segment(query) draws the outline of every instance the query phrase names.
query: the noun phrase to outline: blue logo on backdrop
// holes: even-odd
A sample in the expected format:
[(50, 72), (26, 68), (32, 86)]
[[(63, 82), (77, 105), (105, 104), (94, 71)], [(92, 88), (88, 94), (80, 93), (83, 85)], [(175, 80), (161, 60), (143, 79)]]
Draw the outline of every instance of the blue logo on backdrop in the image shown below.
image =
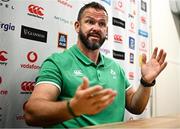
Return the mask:
[(144, 31), (140, 29), (139, 28), (138, 33), (139, 35), (147, 38), (148, 36), (148, 32)]
[(15, 26), (13, 25), (11, 24), (13, 23), (7, 23), (9, 24), (3, 23), (0, 21), (0, 29), (2, 29), (4, 31), (14, 31), (15, 30)]
[(67, 48), (67, 35), (62, 33), (59, 33), (58, 38), (58, 47), (65, 48)]
[(133, 64), (134, 64), (134, 54), (132, 53), (130, 53), (130, 63)]
[(135, 39), (133, 37), (129, 37), (129, 48), (135, 50)]
[(111, 0), (101, 0), (110, 5), (111, 5)]

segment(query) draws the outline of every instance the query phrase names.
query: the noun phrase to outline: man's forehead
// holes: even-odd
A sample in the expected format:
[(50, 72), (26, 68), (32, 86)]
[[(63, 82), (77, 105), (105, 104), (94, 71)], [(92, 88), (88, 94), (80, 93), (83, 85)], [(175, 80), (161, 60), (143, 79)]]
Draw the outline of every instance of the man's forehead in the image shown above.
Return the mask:
[(92, 17), (104, 19), (108, 19), (106, 18), (108, 17), (106, 12), (103, 10), (91, 8), (86, 9), (83, 13), (82, 16), (83, 17)]

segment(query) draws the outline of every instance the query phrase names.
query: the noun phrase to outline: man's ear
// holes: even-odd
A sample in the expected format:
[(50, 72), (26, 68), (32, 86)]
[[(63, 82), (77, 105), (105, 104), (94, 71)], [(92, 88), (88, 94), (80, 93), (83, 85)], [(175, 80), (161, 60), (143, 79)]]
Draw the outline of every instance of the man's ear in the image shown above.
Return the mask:
[(80, 25), (79, 21), (76, 21), (74, 24), (75, 29), (78, 34), (80, 29)]

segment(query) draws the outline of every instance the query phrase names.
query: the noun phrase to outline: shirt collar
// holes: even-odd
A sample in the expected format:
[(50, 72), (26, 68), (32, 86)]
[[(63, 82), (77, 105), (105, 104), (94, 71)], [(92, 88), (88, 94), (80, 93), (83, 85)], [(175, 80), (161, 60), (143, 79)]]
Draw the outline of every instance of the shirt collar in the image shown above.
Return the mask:
[(81, 50), (76, 46), (78, 45), (74, 45), (70, 48), (73, 54), (74, 55), (81, 61), (85, 64), (88, 65), (90, 65), (101, 66), (101, 65), (104, 66), (104, 57), (100, 52), (100, 57), (99, 55), (100, 59), (100, 60), (98, 64), (98, 65), (95, 64), (94, 62), (81, 52)]

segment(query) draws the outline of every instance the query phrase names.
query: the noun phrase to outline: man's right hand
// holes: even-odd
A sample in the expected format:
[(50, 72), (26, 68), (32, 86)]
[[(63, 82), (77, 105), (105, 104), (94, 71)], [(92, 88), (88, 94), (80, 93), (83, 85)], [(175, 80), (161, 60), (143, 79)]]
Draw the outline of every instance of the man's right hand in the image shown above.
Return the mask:
[(101, 111), (113, 102), (114, 99), (117, 94), (117, 92), (111, 89), (103, 89), (103, 87), (99, 85), (96, 85), (92, 87), (89, 87), (89, 82), (88, 78), (84, 77), (83, 76), (83, 81), (81, 85), (78, 88), (75, 94), (75, 95), (72, 99), (71, 98), (70, 105), (73, 110), (75, 114), (75, 115), (79, 116), (83, 114), (86, 114), (91, 115), (99, 113)]

